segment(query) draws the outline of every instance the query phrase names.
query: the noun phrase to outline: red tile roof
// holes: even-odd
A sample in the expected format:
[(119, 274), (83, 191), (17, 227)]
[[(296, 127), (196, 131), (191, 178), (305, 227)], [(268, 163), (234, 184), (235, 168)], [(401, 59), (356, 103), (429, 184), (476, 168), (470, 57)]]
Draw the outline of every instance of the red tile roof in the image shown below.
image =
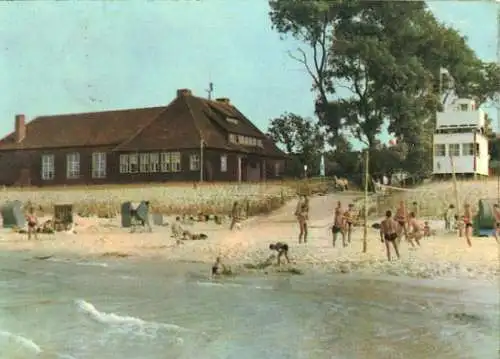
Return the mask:
[[(285, 157), (284, 153), (275, 146), (259, 129), (231, 104), (213, 101), (189, 95), (176, 97), (168, 106), (149, 108), (39, 117), (26, 124), (26, 138), (17, 144), (13, 132), (0, 141), (0, 150), (21, 149), (37, 149), (88, 146), (115, 146), (115, 151), (137, 151), (199, 148), (202, 138), (206, 147), (210, 148), (249, 153), (255, 153), (276, 157)], [(244, 146), (228, 142), (228, 132), (257, 138), (263, 140), (264, 148)], [(227, 121), (227, 116), (236, 119), (237, 125)]]

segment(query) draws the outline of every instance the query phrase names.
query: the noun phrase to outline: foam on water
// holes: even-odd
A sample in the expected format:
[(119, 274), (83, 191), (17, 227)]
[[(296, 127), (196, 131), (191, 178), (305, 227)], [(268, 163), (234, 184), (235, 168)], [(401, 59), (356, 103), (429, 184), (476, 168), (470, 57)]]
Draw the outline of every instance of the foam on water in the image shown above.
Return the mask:
[(268, 290), (272, 290), (273, 288), (274, 287), (268, 286), (249, 286), (237, 283), (226, 283), (207, 281), (206, 282), (202, 281), (196, 281), (197, 285), (201, 286), (212, 287), (233, 288), (247, 288), (251, 289)]
[(32, 340), (23, 336), (5, 331), (0, 330), (0, 337), (3, 337), (8, 340), (16, 343), (27, 349), (31, 350), (37, 354), (42, 353), (42, 351), (41, 347)]
[(81, 266), (92, 266), (105, 267), (109, 267), (108, 263), (100, 262), (93, 262), (89, 261), (79, 262), (75, 262), (67, 259), (53, 258), (49, 258), (45, 260), (52, 262), (67, 263), (68, 263)]
[(107, 313), (97, 310), (93, 304), (81, 299), (76, 300), (77, 307), (90, 318), (98, 323), (110, 325), (122, 325), (135, 326), (141, 328), (149, 327), (174, 331), (181, 332), (192, 332), (192, 330), (174, 324), (153, 322), (149, 322), (142, 319), (130, 316), (123, 316), (112, 313)]

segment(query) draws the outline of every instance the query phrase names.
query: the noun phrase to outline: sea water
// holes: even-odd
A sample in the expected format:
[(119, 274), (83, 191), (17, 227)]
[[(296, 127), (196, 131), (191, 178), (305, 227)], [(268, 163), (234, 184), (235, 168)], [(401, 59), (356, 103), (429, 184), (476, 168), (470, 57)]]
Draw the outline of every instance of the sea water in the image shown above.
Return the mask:
[(435, 280), (424, 281), (339, 274), (335, 275), (307, 272), (301, 276), (279, 276), (253, 275), (215, 281), (208, 279), (209, 269), (205, 265), (153, 261), (113, 260), (93, 262), (79, 258), (55, 258), (35, 259), (28, 253), (4, 254), (0, 255), (0, 358), (66, 358), (87, 359), (112, 358), (157, 359), (179, 358), (194, 359), (243, 359), (268, 358), (273, 359), (422, 358), (456, 359), (461, 358), (498, 358), (499, 322), (498, 287), (491, 283), (459, 282)]

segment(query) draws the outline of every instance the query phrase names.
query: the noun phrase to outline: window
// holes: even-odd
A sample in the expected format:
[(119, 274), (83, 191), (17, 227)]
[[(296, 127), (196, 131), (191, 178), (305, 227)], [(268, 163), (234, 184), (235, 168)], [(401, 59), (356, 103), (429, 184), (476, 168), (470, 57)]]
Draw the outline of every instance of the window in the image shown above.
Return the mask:
[(180, 172), (181, 170), (181, 156), (180, 152), (174, 152), (170, 154), (170, 155), (172, 170), (174, 172)]
[(237, 141), (237, 139), (235, 134), (229, 134), (229, 142), (234, 143), (238, 142)]
[(139, 169), (141, 173), (148, 173), (149, 171), (149, 164), (150, 154), (148, 153), (142, 153), (141, 152), (140, 157)]
[(238, 120), (234, 118), (228, 117), (227, 120), (227, 122), (237, 125), (238, 124)]
[(128, 173), (130, 172), (129, 159), (129, 155), (125, 154), (121, 154), (123, 155), (120, 155), (120, 173)]
[(227, 172), (227, 155), (221, 155), (220, 158), (220, 171), (223, 172)]
[(480, 148), (479, 143), (477, 143), (475, 144), (476, 150), (475, 155), (479, 157), (480, 155)]
[(443, 144), (436, 144), (434, 147), (434, 155), (437, 157), (442, 157), (446, 156), (446, 146)]
[(180, 172), (181, 170), (181, 157), (180, 152), (164, 152), (160, 154), (160, 168), (161, 172)]
[(42, 155), (41, 159), (42, 161), (41, 176), (42, 180), (50, 180), (54, 179), (55, 175), (54, 155), (50, 154), (46, 155)]
[(473, 156), (474, 154), (474, 144), (472, 143), (464, 143), (466, 144), (462, 144), (462, 155), (465, 156)]
[(460, 111), (468, 111), (468, 105), (466, 104), (460, 104)]
[(161, 172), (171, 172), (171, 166), (170, 157), (170, 153), (168, 153), (164, 152), (160, 154), (160, 168)]
[(257, 146), (259, 147), (263, 147), (263, 141), (260, 139), (258, 139), (257, 142)]
[(157, 153), (150, 153), (149, 162), (150, 168), (150, 172), (155, 173), (155, 172), (159, 172), (159, 154)]
[(95, 152), (93, 153), (92, 154), (92, 178), (105, 178), (106, 176), (106, 153), (102, 152)]
[(199, 154), (194, 154), (190, 155), (190, 170), (192, 171), (196, 171), (200, 170), (200, 158)]
[(138, 155), (136, 154), (130, 154), (128, 158), (129, 160), (129, 173), (137, 173), (139, 168), (138, 167)]
[(66, 160), (67, 178), (70, 179), (75, 179), (80, 177), (80, 154), (78, 153), (70, 153), (66, 155)]
[(275, 162), (274, 166), (274, 170), (275, 174), (274, 172), (275, 177), (278, 177), (280, 174), (280, 164), (279, 162)]
[(449, 156), (455, 157), (460, 156), (460, 144), (449, 144), (449, 150), (448, 148)]

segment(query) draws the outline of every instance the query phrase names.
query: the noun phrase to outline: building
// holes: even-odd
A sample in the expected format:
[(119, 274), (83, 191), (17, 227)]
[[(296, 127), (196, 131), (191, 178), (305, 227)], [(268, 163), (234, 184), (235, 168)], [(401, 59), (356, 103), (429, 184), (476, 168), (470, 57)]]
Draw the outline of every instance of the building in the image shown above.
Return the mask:
[(194, 96), (189, 89), (181, 89), (174, 100), (166, 106), (160, 107), (38, 117), (27, 123), (24, 115), (16, 115), (14, 132), (0, 140), (0, 185), (33, 185), (37, 186), (81, 184), (139, 183), (173, 181), (198, 181), (202, 178), (206, 181), (257, 181), (280, 177), (284, 169), (285, 154), (226, 98), (213, 101)]
[(433, 138), (434, 151), (433, 156), (433, 174), (437, 176), (446, 176), (450, 175), (454, 172), (460, 176), (470, 176), (477, 175), (488, 176), (489, 172), (489, 157), (488, 140), (485, 134), (486, 118), (485, 113), (480, 109), (476, 109), (474, 100), (466, 99), (457, 99), (449, 105), (445, 106), (444, 111), (437, 113), (436, 128)]

